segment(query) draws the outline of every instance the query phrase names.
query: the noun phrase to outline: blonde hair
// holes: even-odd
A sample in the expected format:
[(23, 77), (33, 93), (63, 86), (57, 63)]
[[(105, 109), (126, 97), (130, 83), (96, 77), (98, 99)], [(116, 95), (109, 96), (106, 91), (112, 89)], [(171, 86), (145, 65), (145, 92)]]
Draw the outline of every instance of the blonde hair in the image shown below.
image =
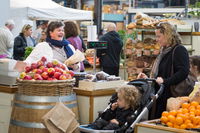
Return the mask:
[(141, 96), (141, 95), (136, 87), (132, 85), (124, 85), (120, 87), (117, 91), (118, 94), (121, 94), (122, 98), (124, 99), (126, 104), (133, 109), (139, 104), (139, 100)]
[(160, 30), (160, 33), (164, 34), (164, 35), (166, 38), (169, 45), (169, 46), (173, 46), (172, 47), (176, 45), (177, 44), (182, 44), (182, 42), (181, 38), (179, 34), (174, 26), (167, 22), (163, 22), (159, 23), (156, 27), (156, 30)]
[(33, 27), (29, 24), (25, 24), (22, 29), (21, 33), (24, 33), (28, 30), (32, 28)]

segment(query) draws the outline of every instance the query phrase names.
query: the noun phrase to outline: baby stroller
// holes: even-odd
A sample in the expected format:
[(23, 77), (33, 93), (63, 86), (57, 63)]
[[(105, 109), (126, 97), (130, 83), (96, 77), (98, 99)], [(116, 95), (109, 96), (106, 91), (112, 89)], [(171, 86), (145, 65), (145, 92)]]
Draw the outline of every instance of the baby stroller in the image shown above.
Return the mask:
[[(132, 117), (128, 118), (126, 123), (118, 129), (116, 130), (96, 130), (91, 128), (90, 124), (86, 125), (80, 125), (79, 128), (81, 133), (133, 133), (135, 124), (141, 121), (141, 120), (145, 114), (149, 111), (153, 104), (160, 95), (162, 94), (164, 86), (161, 84), (159, 89), (156, 93), (154, 88), (155, 84), (155, 79), (139, 79), (128, 82), (128, 85), (135, 85), (142, 95), (142, 99), (140, 101), (139, 105), (131, 116)], [(110, 100), (109, 104), (105, 110), (102, 112), (104, 112), (108, 109), (109, 109), (112, 104), (112, 103), (116, 102), (117, 98), (117, 95), (115, 94), (114, 93)], [(101, 115), (99, 115), (99, 116), (96, 120), (100, 119), (101, 117)]]

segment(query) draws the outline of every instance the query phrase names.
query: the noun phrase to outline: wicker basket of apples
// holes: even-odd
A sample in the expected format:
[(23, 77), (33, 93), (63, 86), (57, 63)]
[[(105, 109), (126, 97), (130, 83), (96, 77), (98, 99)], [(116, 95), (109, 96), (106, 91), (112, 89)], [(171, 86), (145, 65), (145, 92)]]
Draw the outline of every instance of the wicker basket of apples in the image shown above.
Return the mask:
[(34, 96), (56, 96), (69, 95), (74, 92), (73, 91), (73, 87), (75, 83), (75, 79), (73, 78), (74, 74), (73, 71), (69, 71), (65, 65), (56, 60), (53, 60), (48, 62), (46, 58), (42, 57), (40, 60), (35, 63), (33, 63), (30, 65), (25, 67), (25, 71), (21, 73), (19, 79), (17, 79), (18, 90), (18, 94)]

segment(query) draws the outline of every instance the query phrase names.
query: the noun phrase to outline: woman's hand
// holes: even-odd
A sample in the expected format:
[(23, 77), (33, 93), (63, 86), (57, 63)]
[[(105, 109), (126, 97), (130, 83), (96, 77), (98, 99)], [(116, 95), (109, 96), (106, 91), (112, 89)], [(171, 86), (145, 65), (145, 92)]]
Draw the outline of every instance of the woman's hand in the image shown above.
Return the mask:
[(139, 73), (137, 77), (137, 79), (144, 78), (145, 79), (149, 77), (147, 75), (143, 73)]
[(115, 110), (118, 106), (117, 102), (116, 102), (112, 104), (111, 110)]
[(162, 84), (164, 81), (162, 77), (157, 77), (156, 81), (158, 84)]
[(79, 65), (77, 64), (70, 64), (72, 65), (69, 65), (67, 66), (71, 68), (75, 71), (79, 70)]
[(119, 125), (119, 122), (115, 119), (110, 120), (111, 123), (115, 123), (115, 124)]

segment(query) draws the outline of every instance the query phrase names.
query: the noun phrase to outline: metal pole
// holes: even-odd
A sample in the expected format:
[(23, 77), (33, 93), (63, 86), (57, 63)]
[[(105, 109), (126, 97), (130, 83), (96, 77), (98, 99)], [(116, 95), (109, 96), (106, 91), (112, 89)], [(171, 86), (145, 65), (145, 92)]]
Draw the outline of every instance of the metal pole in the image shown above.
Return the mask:
[(96, 7), (94, 11), (94, 24), (97, 25), (97, 30), (98, 36), (100, 32), (102, 27), (102, 0), (95, 0), (94, 3), (95, 1), (94, 6)]
[(189, 0), (185, 0), (185, 18), (188, 18), (188, 10)]

